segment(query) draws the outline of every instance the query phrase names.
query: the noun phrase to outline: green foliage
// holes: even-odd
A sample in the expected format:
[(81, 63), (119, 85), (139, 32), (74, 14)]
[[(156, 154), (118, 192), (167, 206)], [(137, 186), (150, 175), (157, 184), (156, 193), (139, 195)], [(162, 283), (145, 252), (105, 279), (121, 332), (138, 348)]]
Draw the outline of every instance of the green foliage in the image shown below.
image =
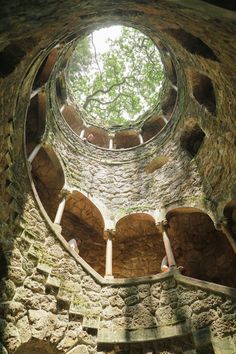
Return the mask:
[(150, 108), (152, 108), (158, 103), (159, 93), (164, 76), (158, 49), (151, 40), (139, 31), (129, 27), (122, 27), (122, 31), (120, 36), (114, 40), (108, 40), (110, 50), (103, 52), (97, 52), (93, 39), (93, 34), (80, 41), (74, 52), (68, 71), (70, 89), (74, 97), (83, 108), (92, 115), (95, 124), (100, 124), (106, 127), (117, 125), (121, 125), (127, 122), (131, 122), (136, 120)]

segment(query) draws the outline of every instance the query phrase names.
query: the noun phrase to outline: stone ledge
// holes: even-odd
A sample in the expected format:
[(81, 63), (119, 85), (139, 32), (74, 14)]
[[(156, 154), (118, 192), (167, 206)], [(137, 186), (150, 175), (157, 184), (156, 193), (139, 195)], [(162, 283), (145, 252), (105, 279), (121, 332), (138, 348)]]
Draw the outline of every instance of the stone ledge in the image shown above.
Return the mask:
[(191, 333), (191, 327), (188, 321), (184, 321), (174, 325), (165, 326), (152, 328), (146, 328), (131, 330), (118, 329), (114, 330), (110, 329), (111, 328), (105, 329), (100, 329), (98, 332), (98, 344), (117, 343), (128, 343), (148, 341), (155, 341), (155, 340), (181, 336)]
[(205, 290), (216, 292), (222, 294), (224, 294), (232, 298), (236, 298), (236, 289), (229, 287), (208, 282), (208, 281), (199, 280), (194, 278), (192, 278), (185, 276), (181, 275), (179, 272), (174, 274), (175, 279), (180, 283), (193, 286), (202, 288)]

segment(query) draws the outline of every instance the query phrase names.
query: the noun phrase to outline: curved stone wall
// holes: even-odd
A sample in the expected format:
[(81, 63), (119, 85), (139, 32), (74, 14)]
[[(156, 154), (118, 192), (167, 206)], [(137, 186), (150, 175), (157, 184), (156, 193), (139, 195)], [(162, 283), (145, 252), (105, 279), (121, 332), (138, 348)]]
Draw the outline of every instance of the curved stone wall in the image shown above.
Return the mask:
[[(190, 4), (165, 0), (158, 2), (122, 1), (115, 4), (109, 1), (83, 1), (71, 0), (60, 3), (51, 0), (44, 4), (23, 4), (3, 2), (1, 10), (2, 16), (0, 23), (1, 34), (0, 48), (1, 144), (0, 170), (1, 174), (0, 215), (0, 256), (3, 269), (0, 273), (1, 292), (0, 314), (1, 352), (10, 354), (37, 351), (45, 353), (92, 354), (100, 352), (165, 352), (235, 353), (235, 289), (189, 278), (174, 270), (162, 275), (148, 276), (143, 278), (106, 280), (98, 274), (78, 255), (72, 250), (48, 217), (37, 194), (31, 175), (24, 142), (25, 123), (30, 96), (41, 85), (46, 85), (46, 93), (50, 83), (45, 81), (51, 74), (43, 69), (37, 79), (36, 74), (44, 60), (54, 61), (48, 55), (55, 46), (70, 41), (100, 24), (118, 22), (135, 24), (158, 31), (159, 36), (163, 42), (167, 41), (181, 68), (186, 73), (187, 81), (183, 75), (182, 89), (174, 118), (159, 135), (142, 146), (126, 151), (106, 151), (79, 141), (62, 118), (53, 96), (47, 96), (47, 108), (46, 141), (55, 151), (63, 163), (66, 180), (69, 186), (101, 200), (115, 217), (118, 210), (122, 211), (116, 222), (123, 216), (141, 209), (156, 210), (163, 206), (167, 208), (176, 204), (198, 207), (212, 212), (217, 220), (223, 216), (223, 210), (227, 203), (235, 199), (235, 124), (233, 114), (235, 109), (234, 94), (234, 48), (231, 42), (235, 32), (234, 13), (197, 0)], [(180, 139), (190, 119), (195, 121), (206, 135), (194, 158), (181, 146)], [(159, 156), (168, 156), (168, 163), (148, 174), (144, 168)], [(27, 130), (36, 138), (31, 143), (35, 144), (38, 137), (30, 123)], [(231, 229), (233, 233), (234, 211), (230, 208)], [(202, 86), (211, 103), (199, 92)], [(115, 191), (111, 186), (114, 182)]]

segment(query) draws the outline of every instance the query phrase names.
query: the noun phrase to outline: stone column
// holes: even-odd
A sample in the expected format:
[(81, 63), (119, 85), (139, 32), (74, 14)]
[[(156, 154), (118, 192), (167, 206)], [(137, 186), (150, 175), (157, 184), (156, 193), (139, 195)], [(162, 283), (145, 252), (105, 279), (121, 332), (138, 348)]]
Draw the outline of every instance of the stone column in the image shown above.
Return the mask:
[(42, 142), (36, 145), (31, 153), (28, 158), (28, 162), (31, 163), (32, 163), (37, 154), (41, 148), (42, 146)]
[(112, 240), (114, 232), (113, 230), (106, 230), (105, 234), (106, 242), (106, 260), (105, 277), (107, 279), (112, 279), (114, 278), (112, 274)]
[(178, 91), (178, 89), (176, 85), (174, 85), (171, 81), (171, 87), (176, 91)]
[(167, 221), (165, 220), (164, 219), (161, 223), (161, 228), (162, 232), (163, 240), (164, 245), (167, 258), (168, 262), (168, 266), (171, 268), (176, 267), (176, 264), (173, 252), (171, 246), (169, 238), (167, 234), (166, 228), (167, 224)]
[(228, 223), (226, 219), (222, 219), (215, 225), (216, 229), (223, 232), (227, 238), (227, 239), (233, 250), (236, 255), (236, 242), (232, 234), (232, 233), (229, 228)]
[(140, 145), (144, 143), (142, 134), (140, 132), (139, 134), (139, 139)]
[(36, 89), (31, 92), (30, 99), (31, 99), (39, 93), (41, 89), (42, 91), (43, 87), (40, 87)]
[(113, 139), (114, 137), (113, 136), (109, 136), (109, 149), (113, 149)]
[(84, 138), (85, 130), (86, 129), (82, 129), (80, 133), (80, 138), (83, 139)]
[(59, 204), (54, 221), (54, 224), (60, 225), (64, 210), (65, 209), (66, 201), (70, 193), (70, 192), (66, 190), (62, 190), (61, 194), (62, 198)]
[(168, 119), (163, 115), (162, 117), (165, 123), (167, 124), (168, 123)]
[(109, 149), (115, 149), (114, 142), (115, 135), (111, 133), (109, 135)]

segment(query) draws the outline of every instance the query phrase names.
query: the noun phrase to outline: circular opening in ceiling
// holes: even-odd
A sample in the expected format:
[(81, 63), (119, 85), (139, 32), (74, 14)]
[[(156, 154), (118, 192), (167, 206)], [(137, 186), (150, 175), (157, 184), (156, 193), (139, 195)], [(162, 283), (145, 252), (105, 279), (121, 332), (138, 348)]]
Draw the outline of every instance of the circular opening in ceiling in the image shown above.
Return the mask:
[(131, 27), (119, 26), (118, 25), (105, 28), (95, 31), (78, 42), (70, 61), (67, 70), (67, 79), (69, 96), (84, 112), (88, 113), (85, 118), (91, 124), (101, 126), (105, 128), (126, 127), (142, 119), (146, 114), (151, 112), (159, 105), (164, 79), (164, 71), (159, 50), (151, 39), (138, 30)]

